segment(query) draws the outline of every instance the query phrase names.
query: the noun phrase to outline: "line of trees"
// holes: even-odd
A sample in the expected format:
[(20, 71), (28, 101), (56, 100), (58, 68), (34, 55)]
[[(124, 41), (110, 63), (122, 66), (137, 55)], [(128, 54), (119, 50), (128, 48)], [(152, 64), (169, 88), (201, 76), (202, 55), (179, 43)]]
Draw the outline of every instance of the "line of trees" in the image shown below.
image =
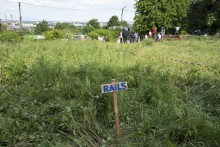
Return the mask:
[[(61, 23), (57, 23), (54, 29), (65, 30), (71, 30), (76, 33), (78, 33), (80, 32), (84, 34), (87, 34), (95, 29), (108, 29), (113, 27), (120, 28), (121, 26), (126, 27), (128, 27), (129, 26), (127, 22), (126, 21), (120, 22), (119, 21), (118, 17), (114, 15), (114, 16), (111, 17), (107, 23), (107, 25), (102, 27), (101, 26), (97, 19), (93, 19), (89, 20), (85, 27), (77, 28), (76, 26), (72, 25), (69, 23), (65, 22)], [(42, 34), (42, 33), (47, 31), (50, 30), (48, 22), (46, 20), (42, 20), (44, 21), (39, 22), (36, 26), (34, 30), (34, 33), (37, 34)]]
[(154, 26), (160, 28), (163, 26), (171, 33), (176, 26), (180, 26), (183, 31), (193, 34), (195, 30), (199, 30), (206, 31), (213, 34), (220, 30), (220, 0), (138, 0), (135, 5), (136, 10), (136, 14), (134, 19), (135, 21), (134, 26), (136, 30), (142, 33), (146, 33), (148, 31)]
[(122, 25), (123, 27), (127, 27), (129, 26), (127, 22), (125, 21), (120, 22), (117, 16), (113, 15), (108, 21), (106, 26), (101, 26), (97, 19), (93, 19), (89, 20), (87, 24), (85, 26), (81, 27), (77, 27), (67, 22), (57, 23), (53, 30), (50, 28), (48, 22), (45, 20), (42, 21), (37, 24), (34, 30), (34, 34), (43, 34), (47, 37), (46, 38), (56, 39), (64, 37), (66, 33), (66, 36), (72, 36), (74, 33), (75, 35), (80, 34), (88, 35), (93, 39), (98, 37), (99, 36), (104, 36), (109, 38), (110, 39), (116, 39), (118, 36), (120, 32)]

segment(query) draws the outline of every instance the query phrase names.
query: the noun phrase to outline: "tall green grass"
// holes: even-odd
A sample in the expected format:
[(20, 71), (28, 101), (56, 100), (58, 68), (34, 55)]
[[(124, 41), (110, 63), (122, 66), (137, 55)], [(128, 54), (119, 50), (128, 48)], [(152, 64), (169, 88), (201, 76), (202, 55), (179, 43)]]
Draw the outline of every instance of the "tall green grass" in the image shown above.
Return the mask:
[[(0, 146), (115, 146), (220, 146), (220, 124), (220, 63), (219, 52), (220, 40), (210, 38), (202, 40), (197, 39), (167, 42), (166, 41), (155, 43), (144, 42), (136, 44), (126, 44), (104, 43), (93, 41), (26, 41), (12, 44), (4, 42), (0, 44), (0, 63), (1, 67), (0, 78)], [(129, 89), (118, 94), (121, 134), (120, 138), (115, 137), (114, 117), (112, 105), (112, 94), (100, 94), (100, 85), (110, 83), (113, 78), (119, 81), (127, 81)], [(167, 58), (198, 63), (209, 67), (188, 64), (166, 59)]]

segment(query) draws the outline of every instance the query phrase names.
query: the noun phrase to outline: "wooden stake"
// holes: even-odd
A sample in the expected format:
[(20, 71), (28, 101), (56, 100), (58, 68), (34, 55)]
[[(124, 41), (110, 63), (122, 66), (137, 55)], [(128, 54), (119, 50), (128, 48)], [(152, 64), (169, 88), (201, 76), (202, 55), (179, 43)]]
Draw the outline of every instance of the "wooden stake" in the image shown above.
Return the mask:
[[(113, 92), (113, 98), (114, 110), (115, 118), (116, 132), (116, 136), (119, 137), (120, 137), (120, 132), (119, 119), (118, 106), (117, 97), (117, 93), (115, 92)], [(116, 80), (114, 79), (112, 79), (112, 83), (116, 83)]]

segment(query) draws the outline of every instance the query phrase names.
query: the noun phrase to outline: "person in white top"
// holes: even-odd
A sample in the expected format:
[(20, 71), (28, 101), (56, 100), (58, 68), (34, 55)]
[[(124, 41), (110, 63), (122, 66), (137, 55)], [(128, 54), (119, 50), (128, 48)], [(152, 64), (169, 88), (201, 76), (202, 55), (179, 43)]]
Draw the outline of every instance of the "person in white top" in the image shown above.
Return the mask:
[(162, 37), (161, 34), (162, 33), (157, 33), (155, 40), (156, 41), (160, 41)]
[(148, 35), (146, 33), (145, 38), (146, 39), (148, 39)]
[(179, 35), (179, 33), (180, 27), (178, 26), (177, 25), (175, 35)]
[(161, 40), (161, 36), (162, 37), (161, 33), (158, 33), (158, 40)]
[(153, 32), (149, 31), (149, 38), (152, 38), (152, 33)]

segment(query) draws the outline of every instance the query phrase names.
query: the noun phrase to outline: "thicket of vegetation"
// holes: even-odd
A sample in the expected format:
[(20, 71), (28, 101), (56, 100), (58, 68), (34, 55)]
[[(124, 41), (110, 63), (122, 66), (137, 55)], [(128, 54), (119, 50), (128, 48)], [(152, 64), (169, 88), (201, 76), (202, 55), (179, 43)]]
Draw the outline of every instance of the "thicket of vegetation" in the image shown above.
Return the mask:
[(104, 36), (108, 38), (112, 41), (115, 41), (116, 39), (119, 35), (121, 30), (120, 29), (114, 30), (99, 29), (96, 29), (92, 31), (93, 32), (88, 33), (88, 37), (89, 36), (93, 39), (97, 39), (99, 35), (100, 36)]
[(51, 40), (61, 39), (65, 37), (66, 33), (65, 32), (58, 29), (52, 29), (54, 30), (50, 30), (44, 33), (46, 39)]
[[(219, 146), (220, 124), (220, 64), (219, 51), (220, 41), (212, 38), (195, 39), (170, 42), (165, 41), (157, 43), (148, 41), (136, 44), (128, 44), (102, 43), (94, 41), (40, 41), (15, 43), (1, 42), (0, 49), (0, 146), (28, 146), (45, 145), (68, 146), (162, 146)], [(112, 94), (100, 94), (100, 85), (110, 83), (113, 77), (118, 81), (128, 81), (128, 91), (118, 92), (121, 134), (121, 138), (115, 139), (114, 117), (112, 105)], [(174, 61), (179, 60), (198, 63), (202, 66)]]
[(0, 41), (3, 42), (20, 42), (21, 41), (23, 36), (18, 33), (9, 31), (10, 32), (4, 32), (0, 33)]
[(162, 0), (158, 1), (152, 0), (138, 0), (135, 5), (136, 8), (135, 23), (134, 22), (135, 29), (141, 33), (145, 33), (150, 30), (154, 26), (158, 27), (158, 31), (161, 31), (161, 27), (164, 26), (168, 32), (174, 34), (176, 26), (180, 26), (183, 31), (188, 33), (193, 34), (195, 30), (200, 30), (204, 33), (214, 34), (220, 30), (220, 0)]

